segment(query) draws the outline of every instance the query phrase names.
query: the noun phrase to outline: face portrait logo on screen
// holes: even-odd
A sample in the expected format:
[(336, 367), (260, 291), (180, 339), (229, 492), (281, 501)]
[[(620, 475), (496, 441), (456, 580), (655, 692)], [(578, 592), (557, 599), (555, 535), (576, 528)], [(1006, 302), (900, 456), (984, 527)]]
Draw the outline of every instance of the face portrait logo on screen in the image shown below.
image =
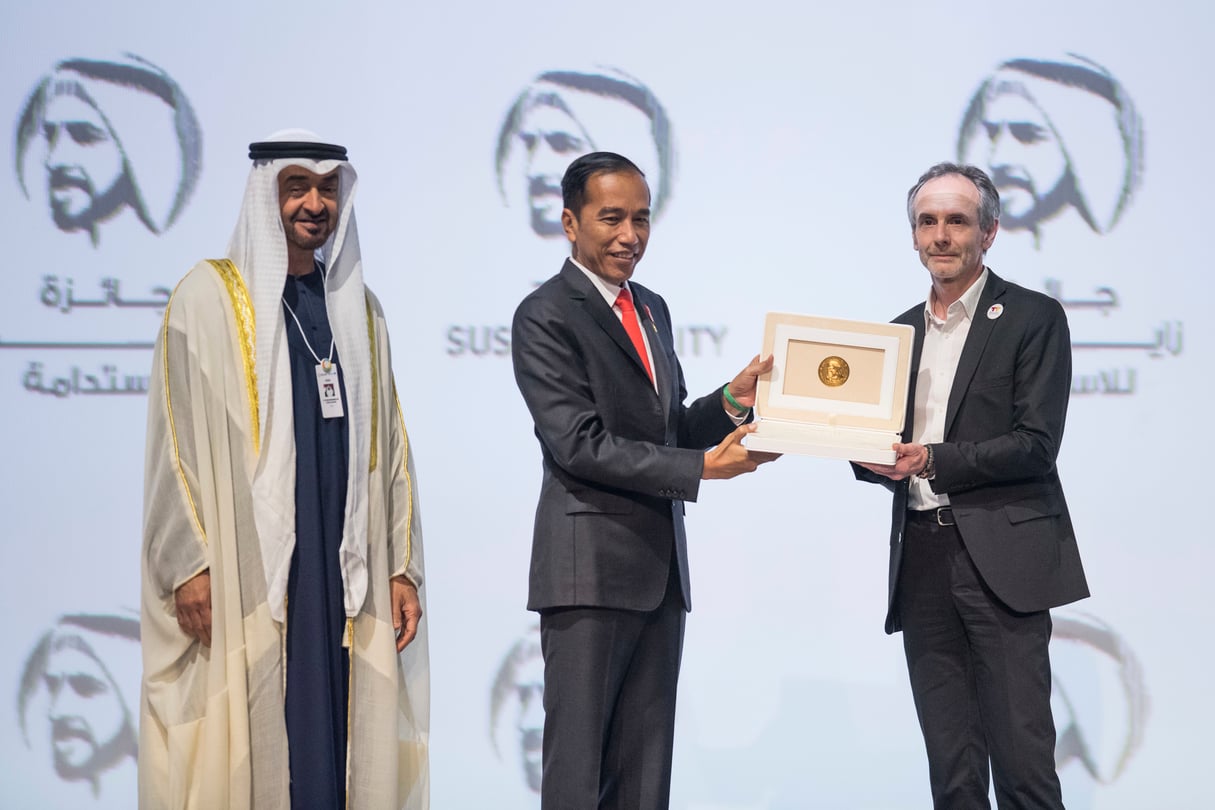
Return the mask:
[(1143, 169), (1143, 130), (1138, 114), (1125, 89), (1105, 68), (1081, 56), (1070, 54), (1059, 60), (1015, 59), (1004, 62), (975, 92), (964, 115), (960, 129), (957, 150), (959, 160), (985, 168), (997, 186), (1002, 200), (1001, 230), (1029, 230), (1038, 246), (1045, 224), (1073, 209), (1092, 231), (1102, 235), (1114, 227), (1128, 208), (1140, 183)]
[(1053, 626), (1051, 642), (1052, 659), (1071, 651), (1073, 659), (1078, 652), (1091, 663), (1089, 668), (1071, 667), (1052, 667), (1052, 701), (1057, 729), (1056, 764), (1061, 771), (1071, 763), (1077, 763), (1094, 783), (1108, 785), (1118, 780), (1142, 746), (1149, 713), (1150, 699), (1141, 663), (1127, 640), (1099, 618), (1082, 611), (1070, 610), (1052, 616)]
[(176, 82), (157, 66), (131, 53), (118, 60), (65, 59), (37, 84), (20, 113), (16, 130), (15, 156), (17, 179), (27, 199), (46, 199), (53, 222), (62, 232), (86, 232), (95, 246), (99, 245), (101, 226), (130, 208), (148, 230), (158, 235), (174, 223), (193, 194), (201, 167), (201, 132), (192, 107)]
[(541, 785), (542, 764), (544, 666), (540, 643), (540, 634), (538, 625), (515, 642), (504, 658), (492, 685), (490, 699), (490, 739), (498, 758), (508, 764), (517, 763), (527, 789), (539, 793)]
[[(116, 615), (77, 614), (63, 617), (41, 637), (26, 661), (18, 693), (18, 719), (27, 744), (45, 739), (49, 744), (51, 764), (60, 779), (70, 782), (88, 782), (94, 796), (100, 795), (104, 775), (128, 762), (133, 766), (137, 753), (137, 737), (133, 713), (138, 689), (139, 624), (136, 618)], [(129, 679), (118, 674), (129, 672), (135, 676)], [(35, 713), (35, 704), (45, 711)]]
[(557, 70), (541, 73), (514, 101), (499, 131), (495, 163), (499, 190), (508, 205), (525, 204), (532, 232), (543, 238), (563, 239), (561, 179), (569, 163), (583, 154), (603, 148), (630, 156), (645, 173), (654, 194), (652, 205), (654, 216), (659, 215), (671, 191), (674, 157), (670, 124), (665, 110), (648, 88), (634, 78), (612, 67), (589, 71)]

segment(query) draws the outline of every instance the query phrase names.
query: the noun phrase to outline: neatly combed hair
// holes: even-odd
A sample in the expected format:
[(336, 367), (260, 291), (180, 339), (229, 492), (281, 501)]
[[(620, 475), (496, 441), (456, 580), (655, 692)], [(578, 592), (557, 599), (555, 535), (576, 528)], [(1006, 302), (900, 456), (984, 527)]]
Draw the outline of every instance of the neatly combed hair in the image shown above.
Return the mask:
[(605, 173), (635, 173), (644, 178), (644, 174), (639, 167), (626, 157), (612, 152), (599, 151), (586, 154), (574, 160), (565, 171), (562, 180), (563, 207), (571, 211), (578, 217), (584, 204), (587, 184), (594, 175)]
[(33, 138), (41, 133), (48, 104), (54, 93), (69, 93), (98, 111), (118, 146), (125, 163), (128, 157), (118, 133), (113, 132), (110, 120), (82, 83), (81, 79), (115, 85), (126, 89), (148, 93), (158, 98), (173, 110), (174, 127), (181, 151), (180, 161), (181, 179), (170, 209), (166, 212), (150, 212), (139, 194), (131, 203), (141, 220), (154, 233), (161, 233), (176, 221), (195, 189), (201, 172), (202, 150), (202, 130), (196, 115), (184, 93), (174, 80), (158, 66), (134, 54), (125, 53), (121, 62), (74, 58), (61, 61), (50, 74), (42, 79), (28, 98), (18, 119), (16, 136), (15, 163), (19, 185), (27, 198), (30, 194), (26, 181), (24, 159)]
[[(646, 116), (657, 153), (656, 177), (652, 191), (652, 208), (655, 218), (660, 216), (672, 191), (675, 168), (675, 151), (671, 123), (666, 110), (647, 86), (634, 77), (616, 68), (604, 67), (588, 72), (569, 70), (554, 70), (541, 73), (515, 100), (500, 129), (495, 162), (500, 194), (506, 195), (503, 173), (514, 139), (530, 109), (540, 105), (551, 106), (565, 113), (581, 125), (576, 111), (561, 95), (566, 90), (591, 94), (599, 98), (619, 101), (632, 106)], [(604, 133), (589, 133), (592, 149), (598, 137), (603, 137)]]
[(921, 175), (916, 184), (912, 186), (907, 195), (907, 215), (913, 231), (916, 225), (915, 221), (914, 204), (916, 196), (924, 185), (931, 180), (948, 175), (960, 175), (971, 181), (980, 193), (979, 216), (979, 224), (981, 231), (988, 232), (999, 219), (1000, 209), (1000, 201), (998, 191), (989, 176), (981, 169), (975, 166), (946, 162), (942, 162), (933, 166)]

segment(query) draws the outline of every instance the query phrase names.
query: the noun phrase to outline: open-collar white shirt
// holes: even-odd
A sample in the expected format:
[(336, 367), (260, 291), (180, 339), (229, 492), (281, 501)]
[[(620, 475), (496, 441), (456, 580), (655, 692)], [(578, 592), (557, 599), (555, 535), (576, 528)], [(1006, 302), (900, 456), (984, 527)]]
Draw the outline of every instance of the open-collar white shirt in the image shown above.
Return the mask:
[[(949, 306), (943, 321), (932, 312), (935, 290), (931, 289), (924, 308), (925, 334), (916, 380), (912, 442), (926, 444), (943, 442), (947, 407), (960, 356), (971, 326), (980, 297), (988, 279), (989, 271), (985, 266), (982, 273), (960, 298)], [(928, 481), (918, 477), (911, 477), (908, 509), (923, 510), (949, 505), (948, 495), (933, 492)]]

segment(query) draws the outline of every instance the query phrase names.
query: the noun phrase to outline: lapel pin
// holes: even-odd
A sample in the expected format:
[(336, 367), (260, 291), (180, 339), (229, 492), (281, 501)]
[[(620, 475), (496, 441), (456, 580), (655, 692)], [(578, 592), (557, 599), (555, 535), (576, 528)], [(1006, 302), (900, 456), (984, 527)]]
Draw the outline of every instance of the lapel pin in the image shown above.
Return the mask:
[(988, 319), (994, 320), (998, 318), (1002, 315), (1004, 308), (1002, 304), (997, 303), (990, 306), (986, 314)]

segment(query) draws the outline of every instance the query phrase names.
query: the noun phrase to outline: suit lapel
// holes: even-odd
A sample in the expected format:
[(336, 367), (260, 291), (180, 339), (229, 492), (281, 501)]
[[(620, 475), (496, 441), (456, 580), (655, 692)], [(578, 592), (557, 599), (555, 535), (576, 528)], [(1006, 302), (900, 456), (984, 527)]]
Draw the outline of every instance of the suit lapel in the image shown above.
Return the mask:
[[(666, 336), (672, 333), (668, 324), (658, 324), (650, 304), (649, 291), (633, 283), (632, 288), (642, 328), (649, 342), (657, 383), (657, 389), (664, 413), (669, 410), (673, 393), (676, 386), (675, 379), (675, 370), (669, 362), (668, 357), (674, 354), (666, 344)], [(657, 310), (662, 313), (662, 306)]]
[(1005, 287), (1004, 281), (989, 270), (988, 280), (977, 302), (968, 334), (960, 356), (957, 368), (950, 392), (946, 413), (944, 436), (948, 439), (962, 400), (979, 365), (989, 338), (997, 321), (986, 316), (988, 309), (1004, 293)]
[(628, 357), (637, 371), (649, 385), (650, 380), (641, 359), (637, 353), (620, 320), (592, 283), (577, 266), (567, 260), (562, 269), (562, 276), (573, 289), (572, 299), (580, 302), (582, 307), (596, 324), (605, 331), (608, 335)]

